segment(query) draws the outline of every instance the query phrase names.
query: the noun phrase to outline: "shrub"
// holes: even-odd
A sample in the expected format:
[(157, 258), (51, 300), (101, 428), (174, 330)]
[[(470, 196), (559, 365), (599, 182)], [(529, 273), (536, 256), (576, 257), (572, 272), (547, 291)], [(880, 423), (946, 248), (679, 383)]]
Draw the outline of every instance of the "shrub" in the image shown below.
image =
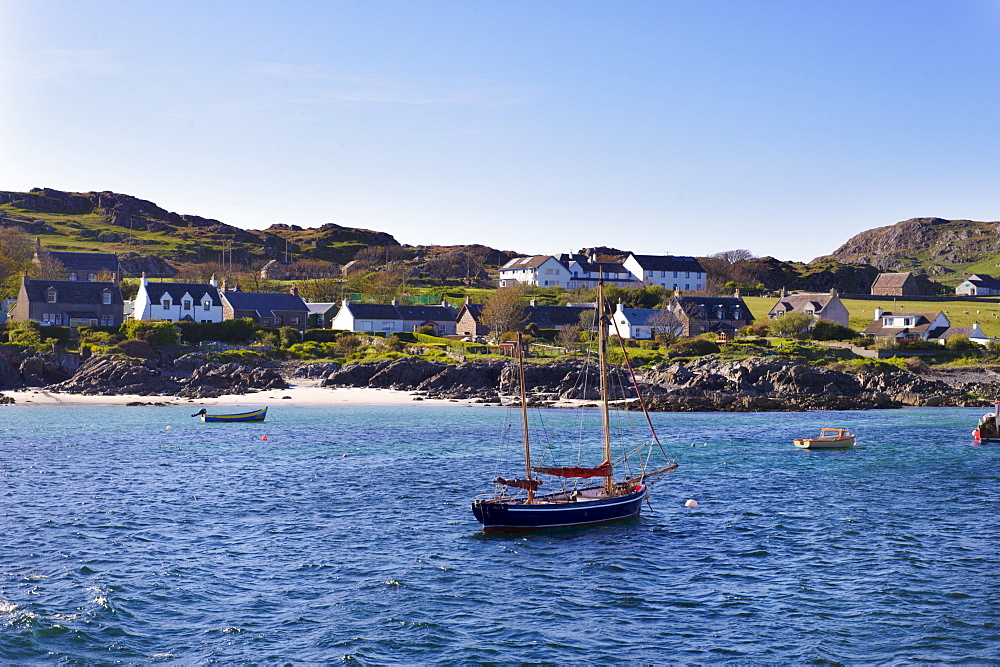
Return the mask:
[(951, 337), (945, 342), (945, 348), (951, 351), (961, 351), (978, 350), (979, 346), (971, 341), (968, 335), (960, 334)]
[(118, 330), (126, 339), (143, 340), (154, 346), (162, 346), (177, 345), (181, 338), (178, 329), (174, 323), (166, 321), (158, 321), (130, 320), (125, 321)]
[(838, 341), (851, 340), (857, 337), (857, 332), (845, 326), (826, 320), (821, 319), (817, 320), (812, 330), (812, 337), (814, 340), (827, 341)]
[(433, 336), (436, 334), (434, 327), (429, 325), (423, 325), (416, 329), (415, 333), (424, 335)]
[(782, 315), (769, 322), (769, 328), (772, 333), (777, 336), (801, 338), (806, 336), (813, 324), (814, 320), (813, 316), (806, 313), (791, 312)]
[(298, 330), (289, 326), (282, 326), (278, 332), (282, 348), (287, 348), (296, 343), (301, 342), (302, 338), (302, 333)]
[(260, 328), (251, 318), (242, 318), (215, 323), (179, 322), (174, 324), (181, 329), (183, 339), (189, 343), (195, 344), (206, 340), (219, 341), (231, 344), (243, 344), (249, 342)]
[(304, 334), (302, 340), (305, 342), (309, 341), (329, 343), (333, 342), (341, 335), (346, 332), (330, 329), (307, 329)]
[(671, 356), (702, 356), (719, 352), (720, 348), (715, 342), (702, 338), (695, 338), (693, 339), (686, 339), (677, 341), (670, 346), (668, 350)]
[(122, 342), (108, 350), (109, 353), (120, 353), (130, 357), (145, 359), (155, 359), (157, 355), (152, 345), (144, 340), (129, 339)]
[(348, 334), (338, 338), (335, 343), (335, 349), (338, 354), (345, 356), (353, 353), (362, 347), (363, 343), (360, 337), (352, 334)]

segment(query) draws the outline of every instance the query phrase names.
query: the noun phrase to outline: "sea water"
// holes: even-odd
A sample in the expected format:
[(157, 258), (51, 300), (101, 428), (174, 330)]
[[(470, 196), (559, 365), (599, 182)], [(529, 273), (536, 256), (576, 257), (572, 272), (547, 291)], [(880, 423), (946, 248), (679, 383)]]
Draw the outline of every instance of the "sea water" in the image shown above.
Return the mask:
[[(635, 521), (525, 536), (484, 535), (470, 512), (470, 499), (491, 489), (503, 408), (417, 405), (400, 406), (272, 406), (264, 424), (203, 424), (189, 417), (193, 407), (2, 407), (0, 416), (0, 658), (4, 662), (589, 662), (997, 662), (1000, 654), (1000, 445), (975, 445), (969, 435), (983, 409), (909, 409), (900, 411), (653, 415), (665, 448), (679, 469), (652, 487), (651, 506)], [(794, 449), (792, 438), (814, 435), (823, 427), (847, 427), (858, 433), (859, 446), (844, 452)], [(545, 434), (576, 428), (577, 410), (543, 412)]]

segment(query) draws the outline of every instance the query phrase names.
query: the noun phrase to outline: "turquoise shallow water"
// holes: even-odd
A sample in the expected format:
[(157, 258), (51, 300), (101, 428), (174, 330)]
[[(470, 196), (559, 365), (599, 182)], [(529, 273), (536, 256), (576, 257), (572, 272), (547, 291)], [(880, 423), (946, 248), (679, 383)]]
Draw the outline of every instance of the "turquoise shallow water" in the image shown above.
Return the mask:
[[(968, 436), (982, 409), (932, 409), (841, 413), (659, 414), (653, 417), (681, 468), (652, 490), (652, 511), (629, 523), (518, 537), (483, 535), (468, 506), (473, 495), (489, 491), (502, 410), (482, 407), (300, 407), (276, 405), (265, 424), (199, 424), (187, 407), (5, 407), (0, 409), (0, 656), (3, 662), (314, 662), (546, 661), (551, 662), (1000, 662), (1000, 446), (976, 446)], [(815, 433), (821, 426), (847, 426), (858, 432), (860, 445), (849, 452), (808, 452), (792, 448), (791, 438)], [(577, 424), (576, 411), (546, 411), (546, 429)]]

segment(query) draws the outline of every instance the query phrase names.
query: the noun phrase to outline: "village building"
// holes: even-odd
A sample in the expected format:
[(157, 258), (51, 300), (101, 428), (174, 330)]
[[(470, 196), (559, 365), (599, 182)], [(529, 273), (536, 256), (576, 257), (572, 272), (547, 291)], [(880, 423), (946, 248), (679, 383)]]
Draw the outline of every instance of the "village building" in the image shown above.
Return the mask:
[(307, 302), (306, 304), (309, 311), (308, 322), (308, 328), (331, 328), (331, 324), (340, 307), (340, 303), (332, 303), (328, 302), (318, 303), (311, 303)]
[(43, 250), (40, 239), (36, 237), (35, 246), (32, 262), (37, 265), (42, 265), (46, 256), (63, 267), (69, 281), (97, 281), (99, 277), (106, 278), (114, 276), (115, 282), (121, 274), (120, 262), (116, 254), (110, 253), (68, 252)]
[(506, 263), (499, 271), (499, 286), (508, 287), (520, 284), (544, 287), (569, 287), (572, 275), (568, 267), (553, 256), (529, 256), (515, 258)]
[(840, 299), (835, 288), (828, 293), (804, 293), (788, 294), (783, 288), (780, 298), (768, 313), (769, 319), (774, 319), (789, 313), (803, 313), (813, 316), (814, 320), (826, 320), (845, 327), (849, 327), (849, 312)]
[(299, 296), (297, 288), (292, 287), (288, 293), (253, 293), (227, 289), (224, 282), (220, 294), (223, 305), (223, 320), (248, 318), (264, 328), (279, 328), (287, 325), (303, 332), (307, 326), (309, 311), (304, 300)]
[(224, 317), (222, 300), (214, 277), (207, 284), (195, 283), (150, 282), (144, 273), (132, 307), (131, 317), (138, 320), (162, 320), (174, 322), (185, 321), (204, 323), (220, 323)]
[(675, 292), (698, 292), (705, 289), (707, 282), (707, 272), (694, 257), (681, 256), (637, 255), (632, 252), (622, 265), (632, 274), (634, 280), (645, 285), (657, 285)]
[(424, 326), (433, 327), (435, 335), (444, 336), (455, 335), (457, 311), (445, 301), (438, 305), (431, 306), (427, 305), (411, 306), (401, 305), (394, 299), (391, 304), (374, 304), (352, 303), (349, 299), (345, 299), (330, 325), (332, 329), (357, 332), (411, 333)]
[(706, 333), (723, 333), (733, 338), (741, 328), (751, 325), (755, 318), (740, 296), (724, 297), (688, 296), (675, 294), (670, 303), (670, 309), (680, 321), (681, 336), (694, 337)]
[(876, 279), (871, 288), (871, 295), (906, 297), (909, 296), (919, 296), (919, 289), (916, 280), (912, 273), (908, 272), (902, 273), (881, 273)]
[(954, 336), (962, 335), (967, 336), (969, 340), (984, 346), (992, 340), (983, 332), (978, 323), (974, 323), (971, 327), (952, 326), (948, 317), (942, 311), (903, 311), (891, 312), (875, 308), (875, 318), (861, 333), (876, 339), (887, 340), (898, 343), (917, 341), (930, 341), (944, 344)]
[(670, 309), (651, 309), (625, 308), (620, 301), (615, 311), (612, 315), (612, 322), (609, 326), (608, 335), (618, 335), (622, 338), (629, 339), (653, 339), (659, 334), (668, 332), (675, 335), (680, 335), (682, 328), (680, 319)]
[(25, 275), (22, 280), (17, 301), (10, 313), (10, 320), (34, 320), (46, 325), (77, 327), (84, 326), (120, 326), (123, 321), (123, 297), (117, 282), (76, 281), (32, 279)]
[(961, 296), (995, 296), (1000, 295), (1000, 280), (986, 274), (972, 274), (965, 279), (961, 284), (956, 287), (955, 294)]
[[(581, 315), (586, 312), (594, 312), (596, 304), (572, 304), (564, 306), (554, 306), (538, 305), (536, 300), (532, 299), (524, 308), (523, 316), (518, 328), (522, 330), (529, 325), (534, 325), (537, 329), (550, 330), (558, 330), (571, 326), (579, 326), (581, 321)], [(458, 335), (474, 337), (487, 335), (491, 332), (489, 327), (482, 318), (484, 304), (473, 304), (467, 300), (458, 313), (456, 327)]]
[(586, 288), (591, 289), (597, 287), (599, 281), (603, 280), (605, 285), (614, 285), (620, 287), (629, 287), (640, 285), (622, 263), (599, 262), (594, 259), (582, 259), (574, 258), (567, 264), (571, 275), (569, 282), (569, 288)]

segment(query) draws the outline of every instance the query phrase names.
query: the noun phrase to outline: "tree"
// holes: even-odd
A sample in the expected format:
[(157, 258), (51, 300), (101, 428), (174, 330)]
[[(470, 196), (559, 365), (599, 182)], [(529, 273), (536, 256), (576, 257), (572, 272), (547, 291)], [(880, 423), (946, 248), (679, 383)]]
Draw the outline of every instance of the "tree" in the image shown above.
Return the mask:
[(783, 337), (803, 338), (808, 333), (814, 322), (813, 316), (806, 313), (798, 312), (790, 312), (782, 315), (770, 321), (769, 326), (770, 331), (776, 336)]
[(673, 311), (668, 308), (660, 308), (657, 313), (648, 318), (647, 323), (651, 328), (651, 336), (655, 338), (660, 342), (666, 345), (674, 343), (682, 334), (683, 324), (680, 319)]
[(525, 316), (525, 308), (523, 304), (523, 288), (519, 286), (501, 287), (492, 295), (483, 307), (481, 318), (483, 322), (491, 332), (495, 339), (499, 339), (503, 334), (517, 329), (523, 321)]
[(575, 348), (581, 330), (579, 325), (567, 325), (557, 332), (555, 341), (557, 345), (563, 348), (568, 352), (572, 352)]
[(424, 264), (424, 269), (431, 278), (433, 280), (442, 285), (449, 279), (455, 277), (461, 273), (465, 257), (459, 251), (447, 251), (427, 260)]
[(725, 290), (724, 285), (728, 283), (740, 283), (748, 285), (756, 285), (760, 282), (761, 267), (755, 262), (756, 256), (746, 249), (737, 249), (720, 252), (700, 260), (708, 275), (708, 288), (717, 293)]
[(17, 296), (21, 277), (31, 264), (34, 247), (31, 237), (18, 227), (0, 227), (0, 293), (0, 297)]
[(344, 282), (338, 279), (324, 278), (300, 281), (297, 284), (300, 295), (305, 300), (312, 303), (333, 303), (338, 302), (342, 299), (344, 292)]
[(393, 263), (381, 270), (370, 273), (361, 280), (359, 286), (364, 294), (378, 303), (386, 303), (404, 294), (407, 282), (407, 269), (403, 264)]

